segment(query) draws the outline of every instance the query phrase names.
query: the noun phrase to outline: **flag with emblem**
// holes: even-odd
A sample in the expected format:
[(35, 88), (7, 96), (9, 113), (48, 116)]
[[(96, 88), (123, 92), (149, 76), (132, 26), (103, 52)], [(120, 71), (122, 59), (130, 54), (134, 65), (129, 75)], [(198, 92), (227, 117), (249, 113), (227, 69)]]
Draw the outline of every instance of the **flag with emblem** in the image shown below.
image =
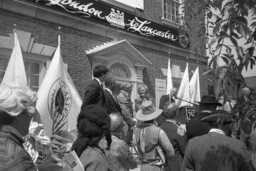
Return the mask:
[(166, 94), (169, 94), (171, 89), (173, 88), (172, 77), (171, 73), (171, 69), (170, 58), (168, 60), (167, 77), (167, 89)]
[(36, 106), (37, 109), (40, 114), (42, 122), (44, 126), (44, 130), (46, 135), (50, 137), (52, 134), (56, 133), (60, 130), (72, 130), (76, 129), (77, 116), (79, 114), (82, 103), (82, 101), (64, 65), (63, 59), (62, 59), (60, 51), (60, 36), (58, 36), (58, 46), (56, 50), (52, 60), (47, 71), (38, 91), (38, 100)]
[(27, 81), (25, 69), (22, 53), (20, 45), (17, 34), (14, 30), (14, 47), (9, 61), (1, 84), (11, 82), (15, 82), (22, 86), (26, 86), (27, 85)]
[(185, 101), (190, 101), (189, 83), (189, 75), (188, 68), (188, 64), (187, 62), (186, 68), (184, 72), (182, 80), (178, 90), (177, 94), (178, 100), (177, 98), (176, 103), (179, 107), (186, 106), (190, 106), (191, 104)]
[(199, 68), (197, 67), (189, 83), (190, 91), (190, 102), (193, 103), (199, 102), (201, 101), (200, 88), (199, 73)]

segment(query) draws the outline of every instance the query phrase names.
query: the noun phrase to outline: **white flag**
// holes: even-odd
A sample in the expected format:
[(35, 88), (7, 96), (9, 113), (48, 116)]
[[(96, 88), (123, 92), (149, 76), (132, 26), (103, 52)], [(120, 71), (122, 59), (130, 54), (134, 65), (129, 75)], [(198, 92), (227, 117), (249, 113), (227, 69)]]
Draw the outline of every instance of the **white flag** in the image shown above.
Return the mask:
[(16, 32), (14, 32), (14, 47), (8, 64), (6, 69), (5, 74), (3, 78), (2, 83), (15, 82), (22, 86), (26, 86), (27, 84), (26, 72), (25, 71), (24, 63), (21, 50), (19, 41)]
[(171, 89), (173, 88), (172, 79), (171, 70), (170, 59), (169, 57), (168, 62), (167, 77), (167, 85), (166, 94), (169, 94)]
[(197, 67), (191, 79), (189, 84), (190, 90), (190, 99), (191, 97), (190, 102), (193, 103), (199, 102), (201, 101), (200, 88), (199, 73), (199, 68)]
[(48, 69), (38, 91), (38, 100), (36, 106), (37, 109), (40, 114), (42, 122), (44, 126), (45, 134), (50, 137), (54, 133), (58, 130), (71, 130), (76, 129), (77, 116), (79, 114), (82, 103), (82, 101), (64, 65), (61, 55), (60, 50), (60, 35), (58, 38), (58, 46)]
[(176, 104), (180, 107), (185, 106), (190, 106), (191, 104), (187, 102), (184, 101), (190, 101), (189, 84), (189, 76), (188, 69), (188, 65), (187, 63), (183, 76), (181, 83), (179, 87), (179, 89), (177, 93), (177, 97), (180, 98), (176, 100)]

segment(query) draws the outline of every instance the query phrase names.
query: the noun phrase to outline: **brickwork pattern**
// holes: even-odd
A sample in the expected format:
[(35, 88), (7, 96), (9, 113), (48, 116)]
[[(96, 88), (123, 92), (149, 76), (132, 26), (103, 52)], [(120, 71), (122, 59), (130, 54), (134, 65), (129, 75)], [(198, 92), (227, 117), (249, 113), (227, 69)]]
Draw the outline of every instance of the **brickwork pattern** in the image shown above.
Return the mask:
[[(85, 87), (91, 79), (91, 66), (85, 52), (85, 50), (89, 49), (105, 42), (111, 41), (111, 39), (93, 34), (75, 30), (74, 29), (61, 26), (60, 36), (61, 34), (61, 52), (63, 60), (68, 66), (68, 70), (73, 81), (81, 97), (83, 97)], [(47, 45), (57, 47), (58, 26), (52, 23), (36, 20), (32, 18), (20, 15), (13, 14), (13, 13), (2, 10), (0, 10), (0, 36), (9, 36), (9, 34), (13, 32), (14, 24), (16, 24), (16, 29), (25, 31), (33, 33), (36, 38), (36, 42)]]

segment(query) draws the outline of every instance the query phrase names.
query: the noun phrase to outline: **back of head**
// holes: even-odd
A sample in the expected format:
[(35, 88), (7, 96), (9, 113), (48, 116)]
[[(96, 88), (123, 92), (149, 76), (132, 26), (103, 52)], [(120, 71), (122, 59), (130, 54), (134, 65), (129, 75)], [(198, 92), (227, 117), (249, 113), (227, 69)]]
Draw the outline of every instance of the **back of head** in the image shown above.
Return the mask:
[(132, 85), (128, 84), (122, 84), (121, 86), (121, 90), (123, 90), (127, 92), (130, 92), (132, 89)]
[(98, 105), (88, 105), (83, 108), (80, 113), (77, 120), (77, 126), (78, 132), (79, 134), (77, 139), (73, 145), (72, 149), (76, 152), (79, 157), (85, 149), (89, 146), (96, 146), (103, 136), (105, 135), (108, 145), (109, 147), (111, 143), (110, 124), (110, 118), (105, 110), (105, 109)]
[(251, 90), (247, 87), (243, 87), (245, 88), (242, 88), (242, 95), (246, 96), (246, 97), (250, 95), (251, 94)]
[(115, 91), (116, 89), (116, 83), (114, 78), (112, 77), (110, 77), (106, 79), (105, 82), (105, 87), (110, 89), (111, 91)]
[(163, 115), (168, 119), (172, 119), (176, 116), (178, 107), (176, 104), (172, 103), (170, 103), (166, 108), (164, 111), (164, 114)]
[[(11, 83), (7, 84), (2, 84), (0, 87), (0, 109), (1, 115), (5, 115), (11, 117), (16, 117), (24, 111), (26, 110), (31, 113), (35, 113), (35, 103), (37, 99), (37, 97), (36, 92), (32, 91), (29, 87), (20, 86), (16, 83)], [(1, 124), (10, 124), (6, 119), (7, 123), (3, 123), (6, 122), (2, 120), (5, 119), (1, 117), (0, 120), (1, 120)]]
[(94, 77), (99, 78), (103, 75), (107, 73), (109, 71), (107, 67), (103, 65), (98, 65), (94, 67), (93, 71), (93, 75)]

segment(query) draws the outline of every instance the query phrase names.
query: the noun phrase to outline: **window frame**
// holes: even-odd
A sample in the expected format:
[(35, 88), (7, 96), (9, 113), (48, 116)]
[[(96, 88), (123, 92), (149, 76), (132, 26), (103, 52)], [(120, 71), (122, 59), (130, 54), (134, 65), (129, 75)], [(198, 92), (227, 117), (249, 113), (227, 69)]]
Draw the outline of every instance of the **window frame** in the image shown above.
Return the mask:
[[(30, 73), (28, 73), (27, 68), (26, 69), (25, 67), (27, 79), (28, 85), (30, 87), (34, 90), (37, 91), (40, 86), (43, 77), (40, 75), (44, 73), (41, 73), (43, 67), (46, 67), (48, 61), (50, 61), (50, 57), (48, 56), (41, 55), (32, 53), (29, 53), (22, 51), (23, 60), (24, 62), (24, 66), (26, 67), (25, 64), (27, 62), (31, 64), (32, 63), (38, 63), (39, 65), (38, 82), (38, 87), (34, 85), (35, 86), (32, 86), (30, 85), (31, 79), (29, 76), (32, 74)], [(12, 50), (13, 49), (1, 48), (0, 49), (0, 58), (3, 59), (7, 59), (7, 67), (11, 56)], [(0, 80), (1, 82), (2, 80), (2, 79)], [(5, 69), (6, 71), (6, 68)]]
[[(170, 26), (178, 27), (182, 25), (182, 22), (180, 18), (181, 12), (181, 11), (180, 7), (182, 2), (180, 1), (182, 0), (162, 0), (162, 14), (161, 19), (163, 24), (172, 25)], [(167, 9), (168, 7), (174, 9), (172, 8), (174, 8), (174, 6), (170, 6), (170, 5), (167, 7), (168, 1), (169, 3), (173, 2), (171, 3), (178, 4), (178, 7), (175, 7), (176, 10), (174, 15), (173, 15), (171, 10), (169, 8), (169, 13)], [(175, 18), (173, 21), (172, 17), (176, 17)], [(175, 23), (175, 19), (177, 20), (178, 19), (177, 23), (176, 21)]]

